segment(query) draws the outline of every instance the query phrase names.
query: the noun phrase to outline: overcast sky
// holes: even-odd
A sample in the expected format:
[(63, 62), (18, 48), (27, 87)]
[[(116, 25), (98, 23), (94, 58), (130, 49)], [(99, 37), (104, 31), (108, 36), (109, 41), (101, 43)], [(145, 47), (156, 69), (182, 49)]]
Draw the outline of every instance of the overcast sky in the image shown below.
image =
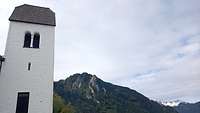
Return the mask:
[(179, 100), (193, 102), (200, 101), (200, 17), (200, 0), (1, 0), (0, 7), (0, 54), (4, 53), (5, 46), (9, 24), (8, 19), (12, 12), (15, 6), (23, 4), (29, 4), (49, 7), (56, 12), (57, 26), (56, 25), (55, 60), (55, 80), (63, 79), (75, 73), (87, 72), (93, 74), (106, 81), (119, 85), (125, 86), (138, 91), (148, 97), (152, 99), (160, 101)]

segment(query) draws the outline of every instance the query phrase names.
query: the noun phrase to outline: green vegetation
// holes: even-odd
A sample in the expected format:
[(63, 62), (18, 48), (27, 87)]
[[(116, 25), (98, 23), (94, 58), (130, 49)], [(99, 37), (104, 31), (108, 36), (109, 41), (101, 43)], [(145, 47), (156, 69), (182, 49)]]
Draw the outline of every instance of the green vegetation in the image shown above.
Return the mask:
[(53, 113), (75, 113), (75, 111), (73, 107), (69, 104), (65, 104), (63, 99), (59, 96), (56, 94), (54, 94), (53, 99)]

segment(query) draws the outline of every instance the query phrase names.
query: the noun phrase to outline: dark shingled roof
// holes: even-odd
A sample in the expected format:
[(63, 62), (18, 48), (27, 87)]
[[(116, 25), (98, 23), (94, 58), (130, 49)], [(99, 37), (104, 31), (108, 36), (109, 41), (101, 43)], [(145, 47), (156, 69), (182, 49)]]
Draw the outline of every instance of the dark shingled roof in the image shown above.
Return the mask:
[(11, 21), (23, 22), (28, 23), (39, 24), (43, 25), (56, 26), (55, 18), (55, 14), (52, 10), (48, 8), (35, 6), (25, 4), (17, 7), (15, 7), (15, 9), (9, 19)]

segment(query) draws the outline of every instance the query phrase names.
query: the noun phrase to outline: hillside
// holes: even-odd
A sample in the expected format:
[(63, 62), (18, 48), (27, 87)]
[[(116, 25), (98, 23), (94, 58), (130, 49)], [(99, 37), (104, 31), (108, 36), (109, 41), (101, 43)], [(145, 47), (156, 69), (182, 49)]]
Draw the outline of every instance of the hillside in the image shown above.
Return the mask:
[[(128, 88), (115, 85), (105, 82), (98, 78), (94, 75), (91, 75), (87, 73), (82, 73), (84, 74), (75, 74), (71, 76), (65, 80), (61, 80), (57, 82), (54, 82), (54, 94), (58, 96), (60, 99), (61, 103), (65, 104), (60, 106), (66, 106), (72, 110), (72, 112), (70, 113), (177, 113), (174, 109), (170, 107), (166, 107), (151, 100), (139, 93), (134, 90), (132, 90)], [(54, 113), (58, 113), (59, 110), (56, 111), (58, 112), (54, 111)], [(57, 104), (54, 104), (54, 108), (55, 106)]]

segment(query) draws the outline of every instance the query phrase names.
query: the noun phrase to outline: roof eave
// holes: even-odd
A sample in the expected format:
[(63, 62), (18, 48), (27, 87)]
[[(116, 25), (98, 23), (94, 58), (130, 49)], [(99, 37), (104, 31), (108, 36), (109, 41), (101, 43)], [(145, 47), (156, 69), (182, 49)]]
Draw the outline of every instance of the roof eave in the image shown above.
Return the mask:
[(30, 22), (26, 21), (16, 20), (9, 18), (9, 21), (12, 21), (25, 23), (35, 24), (44, 25), (52, 26), (56, 26), (56, 24), (47, 24), (34, 22)]

